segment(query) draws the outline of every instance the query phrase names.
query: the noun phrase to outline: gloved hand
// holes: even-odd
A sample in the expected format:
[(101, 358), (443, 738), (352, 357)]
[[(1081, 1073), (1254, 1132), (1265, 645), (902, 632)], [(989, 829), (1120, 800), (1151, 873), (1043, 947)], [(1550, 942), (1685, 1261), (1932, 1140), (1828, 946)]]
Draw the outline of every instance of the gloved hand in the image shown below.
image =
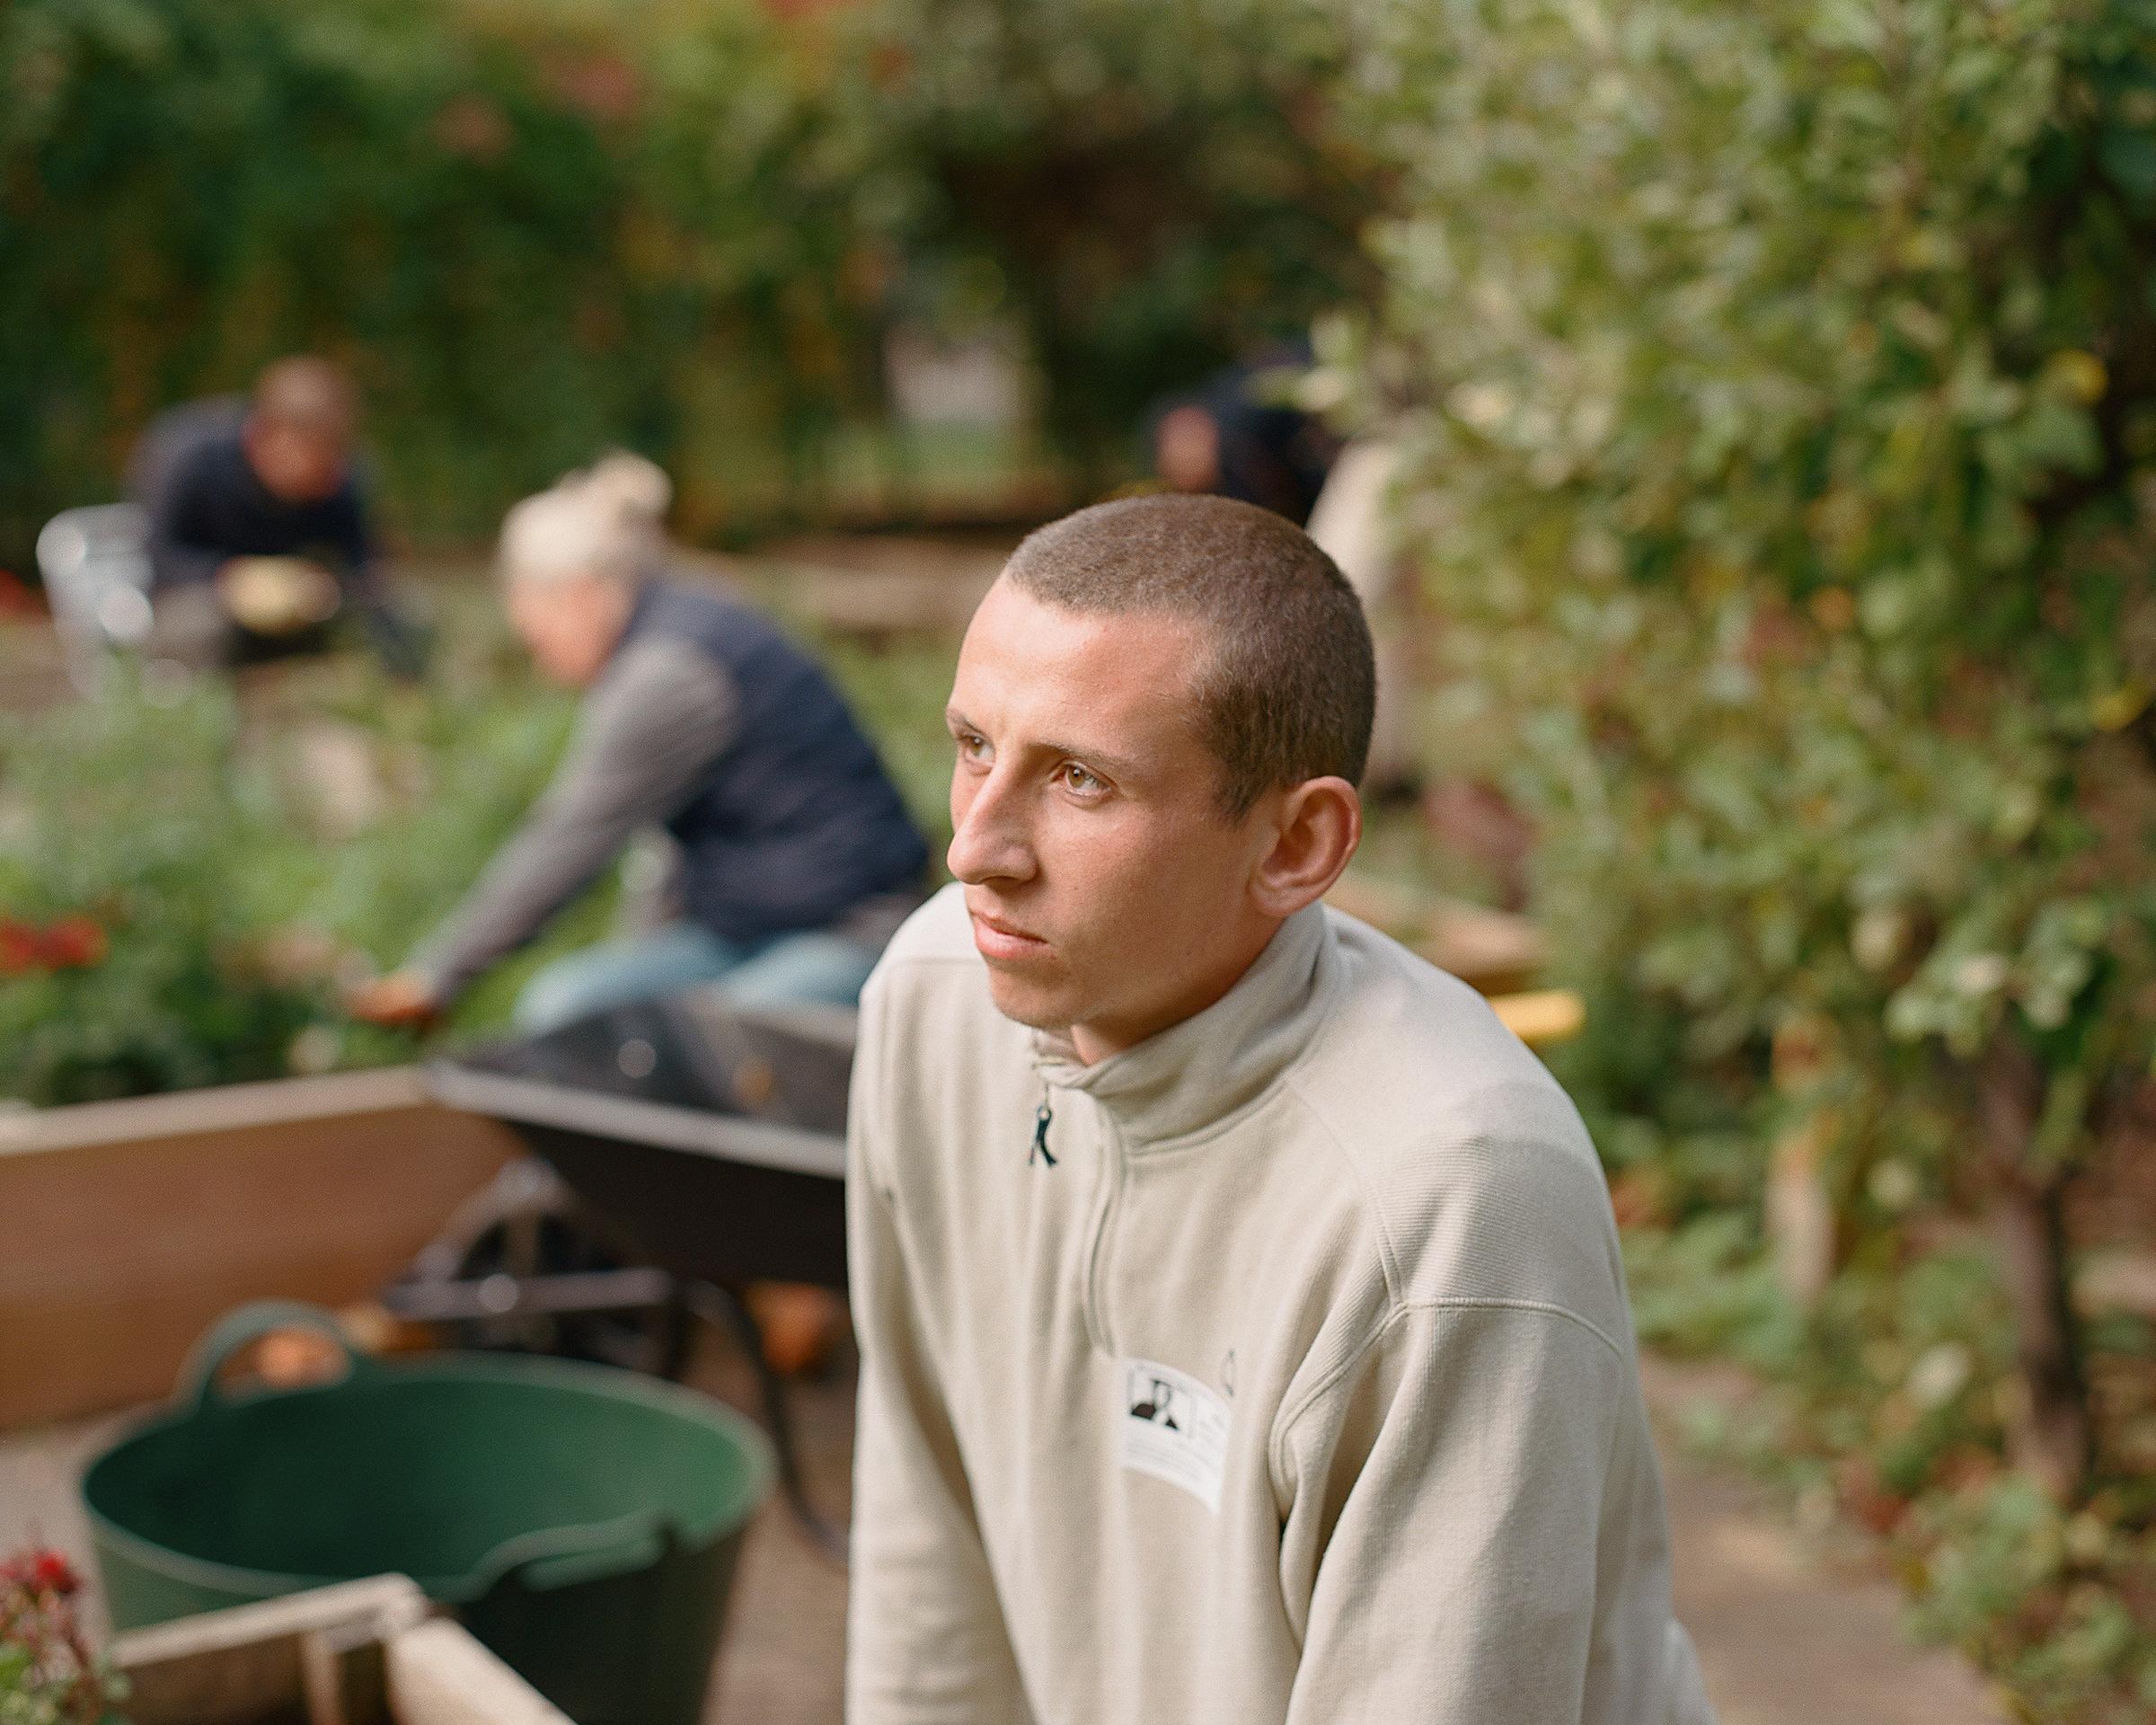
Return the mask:
[(401, 971), (359, 985), (348, 992), (345, 1001), (346, 1010), (356, 1020), (385, 1027), (427, 1030), (440, 1018), (444, 1006), (428, 979), (415, 972)]

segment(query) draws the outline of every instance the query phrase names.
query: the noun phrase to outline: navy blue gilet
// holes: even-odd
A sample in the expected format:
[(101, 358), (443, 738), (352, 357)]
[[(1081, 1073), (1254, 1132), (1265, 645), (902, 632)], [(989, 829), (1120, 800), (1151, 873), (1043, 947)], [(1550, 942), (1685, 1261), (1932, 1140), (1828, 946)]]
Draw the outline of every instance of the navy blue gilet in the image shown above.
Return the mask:
[(652, 634), (685, 641), (707, 654), (729, 676), (738, 703), (736, 734), (691, 801), (665, 825), (680, 846), (683, 910), (727, 941), (749, 942), (829, 924), (865, 898), (921, 884), (927, 850), (875, 751), (822, 669), (759, 614), (718, 596), (653, 580), (640, 592), (621, 642)]

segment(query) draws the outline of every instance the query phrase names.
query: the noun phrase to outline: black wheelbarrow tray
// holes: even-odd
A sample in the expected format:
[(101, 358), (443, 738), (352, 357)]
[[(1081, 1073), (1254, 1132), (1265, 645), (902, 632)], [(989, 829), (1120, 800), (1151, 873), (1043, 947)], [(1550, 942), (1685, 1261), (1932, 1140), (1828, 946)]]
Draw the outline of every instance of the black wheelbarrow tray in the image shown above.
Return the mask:
[[(508, 1125), (636, 1267), (584, 1276), (490, 1278), (446, 1287), (471, 1228), (452, 1228), (415, 1268), (422, 1287), (390, 1290), (391, 1308), (416, 1317), (547, 1305), (557, 1311), (662, 1304), (695, 1312), (741, 1334), (763, 1395), (784, 1496), (812, 1537), (836, 1555), (844, 1541), (809, 1504), (786, 1385), (770, 1367), (743, 1288), (764, 1280), (846, 1287), (844, 1120), (857, 1018), (850, 1010), (804, 1008), (739, 1013), (708, 991), (604, 1012), (543, 1036), (482, 1048), (429, 1066), (428, 1088), (439, 1103)], [(514, 1164), (473, 1206), (477, 1221), (550, 1199)]]
[(538, 1039), (493, 1046), (429, 1066), (428, 1089), (442, 1104), (502, 1121), (561, 1176), (582, 1204), (647, 1261), (685, 1280), (729, 1287), (765, 1279), (845, 1287), (844, 1118), (855, 1020), (849, 1011), (804, 1009), (737, 1014), (709, 995), (694, 995), (603, 1013)]

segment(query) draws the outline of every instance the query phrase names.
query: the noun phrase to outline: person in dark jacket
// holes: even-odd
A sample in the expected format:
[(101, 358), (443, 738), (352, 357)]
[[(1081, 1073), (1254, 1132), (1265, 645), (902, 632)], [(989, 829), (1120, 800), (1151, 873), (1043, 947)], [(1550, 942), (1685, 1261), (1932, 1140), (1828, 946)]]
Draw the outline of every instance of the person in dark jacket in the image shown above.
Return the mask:
[(1148, 413), (1147, 432), (1153, 468), (1161, 482), (1175, 492), (1224, 496), (1272, 510), (1300, 526), (1308, 520), (1338, 445), (1320, 420), (1277, 396), (1278, 381), (1312, 364), (1308, 344), (1292, 343), (1268, 349), (1246, 362), (1223, 368), (1191, 391), (1164, 398)]
[(672, 919), (650, 933), (573, 953), (538, 972), (518, 1001), (518, 1028), (534, 1034), (611, 1007), (717, 983), (736, 1004), (853, 1004), (889, 934), (919, 901), (928, 851), (872, 747), (821, 668), (757, 613), (722, 596), (665, 579), (662, 518), (671, 491), (663, 473), (636, 456), (613, 456), (517, 506), (505, 522), (499, 554), (509, 618), (544, 672), (588, 693), (572, 747), (535, 809), (492, 861), (451, 919), (397, 972), (358, 991), (355, 1015), (382, 1023), (421, 1023), (439, 1014), (473, 977), (526, 942), (616, 857), (636, 830), (660, 826), (673, 839)]
[(205, 669), (320, 641), (323, 625), (341, 612), (355, 613), (391, 669), (416, 676), (421, 659), (417, 633), (392, 605), (383, 581), (370, 511), (355, 461), (356, 398), (344, 375), (327, 360), (303, 355), (280, 360), (263, 371), (249, 398), (225, 397), (189, 403), (167, 411), (145, 432), (129, 466), (129, 491), (146, 515), (152, 575), (150, 654)]

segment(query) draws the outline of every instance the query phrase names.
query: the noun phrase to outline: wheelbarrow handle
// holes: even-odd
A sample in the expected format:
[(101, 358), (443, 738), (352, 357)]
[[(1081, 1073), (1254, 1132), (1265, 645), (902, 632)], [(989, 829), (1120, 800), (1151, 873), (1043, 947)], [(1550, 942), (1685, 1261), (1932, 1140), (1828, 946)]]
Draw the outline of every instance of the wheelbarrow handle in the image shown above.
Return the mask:
[(535, 1530), (507, 1539), (482, 1558), (457, 1585), (455, 1604), (470, 1604), (509, 1581), (529, 1592), (543, 1592), (649, 1567), (661, 1560), (675, 1543), (667, 1517), (649, 1510), (638, 1510), (610, 1520)]
[(208, 1412), (225, 1400), (217, 1389), (217, 1376), (228, 1361), (246, 1347), (276, 1331), (296, 1328), (312, 1330), (335, 1341), (345, 1355), (349, 1372), (355, 1376), (375, 1372), (375, 1362), (356, 1349), (332, 1312), (298, 1301), (265, 1300), (248, 1303), (224, 1314), (198, 1340), (180, 1371), (174, 1399), (196, 1415)]

